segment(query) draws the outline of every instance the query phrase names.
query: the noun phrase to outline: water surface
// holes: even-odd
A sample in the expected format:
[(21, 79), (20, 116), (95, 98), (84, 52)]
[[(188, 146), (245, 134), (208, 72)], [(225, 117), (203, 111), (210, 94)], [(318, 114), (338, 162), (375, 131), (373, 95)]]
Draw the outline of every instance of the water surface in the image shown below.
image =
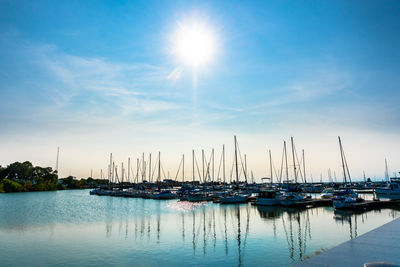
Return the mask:
[(256, 207), (249, 204), (231, 205), (222, 205), (210, 203), (199, 203), (195, 204), (173, 200), (157, 200), (91, 196), (88, 190), (6, 194), (0, 194), (0, 256), (2, 265), (23, 266), (52, 266), (59, 264), (70, 266), (82, 265), (155, 266), (208, 266), (214, 264), (221, 266), (245, 266), (260, 265), (289, 266), (319, 251), (330, 248), (393, 220), (400, 216), (400, 211), (385, 209), (356, 214), (349, 212), (337, 212), (329, 207), (305, 209), (292, 209), (276, 207)]

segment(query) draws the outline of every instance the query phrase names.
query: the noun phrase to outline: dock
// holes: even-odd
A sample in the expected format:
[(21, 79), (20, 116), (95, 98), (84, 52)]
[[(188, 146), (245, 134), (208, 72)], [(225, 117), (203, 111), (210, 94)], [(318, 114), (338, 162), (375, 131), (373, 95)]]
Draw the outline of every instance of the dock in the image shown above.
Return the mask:
[(343, 209), (345, 209), (358, 211), (365, 210), (369, 210), (383, 208), (388, 208), (399, 207), (400, 203), (399, 200), (363, 200), (363, 201), (355, 203), (349, 207)]
[(318, 255), (314, 256), (309, 259), (295, 265), (297, 267), (306, 267), (329, 266), (333, 267), (338, 266), (362, 266), (366, 263), (371, 262), (385, 262), (400, 265), (400, 218), (393, 221), (353, 239), (343, 243), (329, 250)]

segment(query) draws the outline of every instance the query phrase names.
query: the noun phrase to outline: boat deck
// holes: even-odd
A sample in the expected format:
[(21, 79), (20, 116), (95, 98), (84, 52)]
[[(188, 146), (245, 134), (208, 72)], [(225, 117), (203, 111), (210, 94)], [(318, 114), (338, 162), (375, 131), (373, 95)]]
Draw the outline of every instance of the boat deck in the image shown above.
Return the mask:
[(362, 266), (368, 262), (376, 262), (380, 261), (392, 263), (400, 265), (400, 218), (395, 220), (362, 235), (339, 245), (329, 250), (302, 262), (294, 266), (300, 267), (307, 266), (311, 267), (322, 266)]

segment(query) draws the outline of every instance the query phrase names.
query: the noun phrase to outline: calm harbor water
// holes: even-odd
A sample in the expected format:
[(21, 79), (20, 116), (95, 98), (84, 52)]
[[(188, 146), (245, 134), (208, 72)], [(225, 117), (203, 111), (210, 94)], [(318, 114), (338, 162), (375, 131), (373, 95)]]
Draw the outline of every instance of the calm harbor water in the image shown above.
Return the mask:
[(6, 194), (0, 194), (0, 251), (1, 265), (22, 266), (86, 265), (151, 266), (208, 266), (214, 264), (221, 266), (243, 266), (258, 265), (289, 266), (319, 251), (330, 248), (393, 220), (400, 216), (400, 211), (388, 209), (371, 211), (360, 214), (345, 212), (336, 212), (331, 208), (325, 207), (300, 210), (276, 207), (256, 207), (249, 204), (233, 205), (222, 205), (210, 203), (196, 204), (174, 200), (157, 200), (91, 196), (88, 190)]

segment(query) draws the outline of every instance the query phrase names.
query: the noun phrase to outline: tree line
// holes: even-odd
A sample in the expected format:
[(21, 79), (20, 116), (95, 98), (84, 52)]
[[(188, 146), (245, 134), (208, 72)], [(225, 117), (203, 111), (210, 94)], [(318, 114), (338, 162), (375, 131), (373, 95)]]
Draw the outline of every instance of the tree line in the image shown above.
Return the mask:
[(59, 179), (57, 172), (50, 167), (33, 166), (32, 162), (27, 161), (23, 162), (16, 162), (4, 167), (0, 166), (0, 193), (11, 192), (45, 191), (49, 191), (71, 189), (80, 189), (97, 187), (99, 185), (108, 183), (108, 180), (94, 179), (90, 177), (86, 179), (76, 179), (75, 177), (69, 176), (65, 178)]

